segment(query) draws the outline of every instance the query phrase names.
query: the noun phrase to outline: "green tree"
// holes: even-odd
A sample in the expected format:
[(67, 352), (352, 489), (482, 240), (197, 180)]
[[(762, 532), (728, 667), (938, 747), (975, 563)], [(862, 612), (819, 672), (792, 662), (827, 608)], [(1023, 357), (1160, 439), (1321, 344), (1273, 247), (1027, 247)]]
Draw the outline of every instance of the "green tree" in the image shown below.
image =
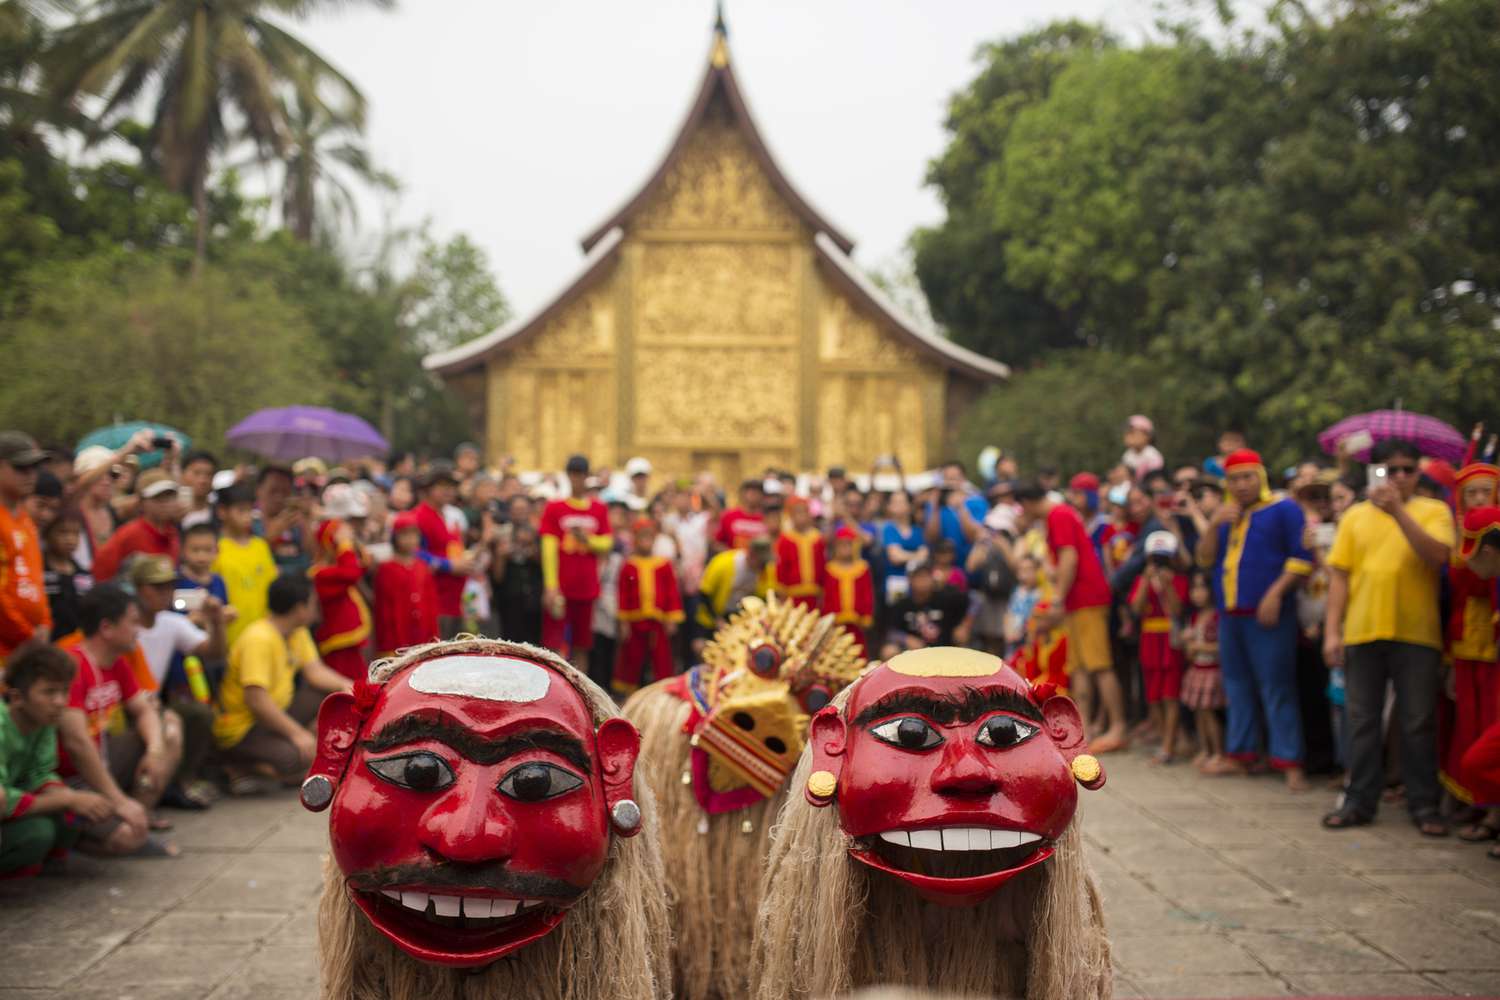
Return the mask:
[(510, 318), (511, 308), (495, 280), (486, 253), (465, 235), (459, 234), (442, 244), (422, 232), (415, 270), (411, 276), (404, 319), (414, 331), (419, 345), (425, 353), (452, 347), (493, 331)]
[(199, 440), (216, 443), (237, 420), (260, 407), (325, 401), (325, 391), (313, 373), (326, 369), (325, 352), (303, 314), (278, 296), (266, 280), (230, 273), (210, 264), (193, 280), (168, 264), (98, 256), (41, 266), (30, 273), (31, 295), (25, 316), (4, 323), (7, 377), (0, 381), (0, 426), (24, 428), (46, 440), (73, 440), (94, 427), (121, 418), (159, 420), (180, 427)]
[[(87, 18), (59, 32), (47, 56), (50, 91), (68, 101), (82, 94), (97, 94), (105, 100), (101, 119), (107, 124), (128, 113), (149, 87), (156, 87), (149, 145), (153, 162), (171, 190), (190, 196), (197, 215), (196, 261), (206, 257), (209, 219), (208, 180), (214, 156), (243, 134), (265, 158), (284, 155), (290, 131), (282, 91), (290, 91), (306, 108), (337, 120), (362, 123), (365, 99), (355, 85), (311, 48), (274, 22), (275, 15), (301, 16), (334, 4), (327, 0), (99, 0)], [(393, 0), (364, 0), (383, 9), (393, 6)]]
[(310, 242), (318, 231), (320, 222), (326, 225), (357, 217), (355, 196), (345, 178), (362, 184), (375, 191), (393, 193), (399, 189), (399, 184), (393, 176), (377, 167), (352, 124), (329, 115), (325, 110), (306, 105), (293, 98), (286, 113), (288, 132), (280, 196), (283, 225), (302, 241)]

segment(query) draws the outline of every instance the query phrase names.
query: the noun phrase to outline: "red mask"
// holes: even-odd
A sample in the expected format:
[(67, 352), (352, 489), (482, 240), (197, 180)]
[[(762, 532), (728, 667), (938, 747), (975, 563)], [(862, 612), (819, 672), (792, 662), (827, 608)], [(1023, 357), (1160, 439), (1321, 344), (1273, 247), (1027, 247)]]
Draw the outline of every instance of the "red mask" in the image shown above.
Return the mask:
[[(610, 809), (629, 800), (639, 736), (624, 719), (609, 719), (595, 730), (588, 704), (560, 670), (513, 647), (477, 653), (467, 645), (451, 652), (439, 647), (401, 667), (383, 686), (328, 698), (319, 714), (319, 754), (308, 784), (326, 779), (335, 783), (330, 820), (331, 849), (355, 903), (379, 932), (417, 960), (453, 966), (482, 966), (553, 931), (602, 871), (609, 851)], [(620, 829), (626, 835), (636, 832), (638, 820)]]
[[(910, 884), (924, 899), (961, 907), (982, 902), (1018, 873), (1046, 861), (1072, 819), (1078, 798), (1071, 762), (1084, 748), (1083, 722), (1071, 700), (1032, 688), (1000, 659), (971, 650), (934, 648), (901, 654), (857, 681), (842, 712), (831, 706), (817, 713), (812, 724), (813, 770), (833, 775), (842, 830), (854, 840), (849, 851), (858, 861)], [(811, 780), (807, 798), (815, 805), (831, 804), (833, 796), (817, 796)], [(1102, 785), (1102, 772), (1089, 786)]]

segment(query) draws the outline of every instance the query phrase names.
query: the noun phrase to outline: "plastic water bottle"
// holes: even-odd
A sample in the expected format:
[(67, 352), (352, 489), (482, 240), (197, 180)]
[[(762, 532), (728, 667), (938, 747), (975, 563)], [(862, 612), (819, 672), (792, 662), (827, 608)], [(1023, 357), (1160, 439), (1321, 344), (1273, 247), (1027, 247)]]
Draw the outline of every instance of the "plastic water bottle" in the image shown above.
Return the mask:
[(188, 656), (184, 658), (183, 665), (191, 694), (198, 702), (207, 704), (212, 699), (208, 683), (201, 660), (196, 656)]

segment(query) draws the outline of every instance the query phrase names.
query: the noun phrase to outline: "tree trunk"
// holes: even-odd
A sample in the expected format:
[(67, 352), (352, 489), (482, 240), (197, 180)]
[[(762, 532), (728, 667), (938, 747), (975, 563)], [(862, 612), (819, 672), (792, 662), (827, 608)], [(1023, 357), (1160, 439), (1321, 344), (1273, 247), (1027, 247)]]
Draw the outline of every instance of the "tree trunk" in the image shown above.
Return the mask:
[(208, 213), (208, 201), (206, 179), (206, 170), (200, 169), (195, 172), (193, 183), (193, 198), (196, 220), (196, 230), (195, 253), (191, 272), (195, 278), (200, 272), (206, 257), (209, 224)]

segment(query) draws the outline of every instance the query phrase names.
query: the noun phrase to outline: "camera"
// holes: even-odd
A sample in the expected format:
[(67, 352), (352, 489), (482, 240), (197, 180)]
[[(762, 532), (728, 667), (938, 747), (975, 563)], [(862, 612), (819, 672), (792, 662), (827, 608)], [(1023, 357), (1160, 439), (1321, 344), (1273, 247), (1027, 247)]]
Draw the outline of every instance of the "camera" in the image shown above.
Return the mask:
[(169, 449), (174, 446), (175, 440), (169, 436), (160, 435), (153, 437), (151, 444), (153, 448), (158, 450)]

